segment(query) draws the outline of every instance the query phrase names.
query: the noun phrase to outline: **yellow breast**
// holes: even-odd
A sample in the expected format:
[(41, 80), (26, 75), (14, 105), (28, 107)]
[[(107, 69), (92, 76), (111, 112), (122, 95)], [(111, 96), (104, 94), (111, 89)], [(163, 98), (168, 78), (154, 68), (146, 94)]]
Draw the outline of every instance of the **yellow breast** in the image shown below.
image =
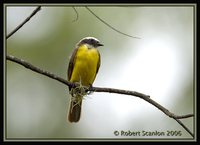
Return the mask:
[(89, 48), (85, 45), (81, 46), (80, 46), (76, 54), (75, 59), (74, 66), (71, 78), (70, 79), (71, 82), (81, 82), (82, 85), (87, 86), (92, 85), (96, 76), (97, 66), (98, 68), (98, 63), (100, 58), (99, 57), (98, 50), (96, 48), (92, 48), (88, 49)]

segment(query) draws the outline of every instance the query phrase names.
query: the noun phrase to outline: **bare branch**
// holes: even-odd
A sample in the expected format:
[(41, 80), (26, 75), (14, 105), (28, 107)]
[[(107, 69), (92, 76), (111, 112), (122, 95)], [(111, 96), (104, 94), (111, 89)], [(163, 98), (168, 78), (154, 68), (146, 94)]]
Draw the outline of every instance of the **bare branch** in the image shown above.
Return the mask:
[(98, 92), (106, 92), (113, 93), (122, 94), (135, 96), (140, 98), (148, 102), (153, 105), (157, 108), (161, 110), (163, 112), (168, 116), (171, 118), (178, 119), (182, 119), (192, 117), (195, 115), (191, 114), (183, 115), (179, 116), (172, 113), (168, 110), (162, 106), (158, 103), (151, 99), (149, 95), (147, 95), (134, 91), (124, 90), (109, 88), (105, 88), (93, 87), (89, 90), (91, 91)]
[[(99, 92), (103, 92), (114, 93), (128, 95), (135, 96), (140, 98), (144, 100), (153, 105), (164, 113), (171, 118), (172, 118), (178, 122), (192, 137), (194, 137), (193, 133), (178, 119), (180, 119), (192, 117), (195, 115), (191, 114), (190, 114), (179, 116), (172, 113), (164, 107), (158, 103), (151, 99), (149, 95), (147, 95), (134, 91), (125, 90), (110, 88), (91, 87), (90, 87), (88, 90), (88, 91)], [(57, 76), (54, 74), (47, 71), (41, 69), (23, 60), (7, 54), (6, 59), (12, 61), (21, 65), (27, 68), (27, 69), (31, 69), (31, 70), (44, 75), (48, 77), (58, 81), (66, 85), (73, 87), (77, 86), (77, 84), (72, 83), (62, 78)]]
[(133, 91), (124, 90), (109, 88), (105, 88), (93, 87), (92, 86), (91, 91), (98, 92), (105, 92), (121, 94), (130, 95), (138, 97), (144, 100), (153, 105), (164, 113), (171, 118), (172, 118), (178, 122), (192, 137), (194, 137), (193, 133), (178, 119), (182, 119), (192, 117), (194, 116), (194, 114), (180, 115), (182, 116), (176, 115), (172, 113), (167, 109), (161, 105), (150, 98), (150, 96), (137, 92)]
[(185, 115), (177, 116), (174, 115), (176, 119), (183, 119), (191, 117), (194, 117), (194, 114), (189, 114)]
[(54, 74), (47, 71), (41, 69), (27, 62), (22, 59), (20, 59), (14, 56), (8, 55), (7, 54), (6, 59), (12, 61), (21, 65), (27, 68), (28, 69), (29, 69), (40, 74), (42, 74), (48, 77), (56, 80), (60, 82), (69, 86), (73, 87), (73, 83), (70, 82), (65, 80), (65, 79), (59, 77)]
[(31, 13), (32, 14), (28, 17), (19, 25), (12, 31), (6, 36), (6, 40), (7, 39), (20, 29), (20, 28), (32, 18), (41, 8), (41, 6), (39, 6)]
[(130, 35), (122, 32), (118, 30), (109, 24), (101, 18), (98, 16), (90, 9), (86, 6), (86, 9), (93, 15), (103, 23), (108, 26), (108, 27), (121, 34), (132, 38), (141, 39), (141, 38), (133, 36)]
[(79, 16), (79, 15), (75, 7), (72, 7), (76, 14), (76, 19), (75, 19), (71, 22), (74, 22), (78, 20)]

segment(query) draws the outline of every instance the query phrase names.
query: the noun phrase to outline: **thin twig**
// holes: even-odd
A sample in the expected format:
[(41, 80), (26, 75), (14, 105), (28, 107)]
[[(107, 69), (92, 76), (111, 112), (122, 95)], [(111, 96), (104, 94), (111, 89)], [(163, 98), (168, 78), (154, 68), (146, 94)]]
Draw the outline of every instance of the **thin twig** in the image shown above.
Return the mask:
[(75, 19), (71, 22), (74, 22), (78, 20), (79, 16), (79, 15), (75, 7), (72, 7), (76, 14), (76, 19)]
[[(105, 92), (121, 94), (135, 96), (140, 98), (144, 100), (153, 105), (164, 113), (168, 116), (176, 120), (193, 138), (194, 136), (194, 135), (179, 119), (187, 118), (195, 116), (192, 114), (190, 114), (179, 116), (172, 113), (164, 107), (158, 103), (151, 99), (149, 95), (146, 95), (138, 92), (125, 90), (110, 88), (91, 87), (90, 87), (88, 90), (88, 91), (99, 92)], [(58, 81), (64, 84), (73, 87), (77, 85), (75, 84), (70, 82), (54, 74), (47, 71), (41, 69), (25, 61), (14, 56), (8, 55), (7, 54), (6, 59), (12, 61), (21, 65), (27, 68), (27, 69), (31, 69), (31, 70), (44, 75), (48, 77)]]
[(110, 28), (117, 32), (121, 34), (132, 38), (141, 39), (141, 38), (133, 36), (130, 35), (120, 31), (115, 28), (109, 24), (101, 18), (98, 16), (90, 9), (86, 6), (86, 9), (93, 15), (103, 23)]
[(41, 6), (39, 6), (31, 13), (32, 14), (28, 17), (19, 25), (12, 31), (6, 36), (6, 40), (7, 39), (20, 29), (20, 28), (32, 18), (41, 8)]

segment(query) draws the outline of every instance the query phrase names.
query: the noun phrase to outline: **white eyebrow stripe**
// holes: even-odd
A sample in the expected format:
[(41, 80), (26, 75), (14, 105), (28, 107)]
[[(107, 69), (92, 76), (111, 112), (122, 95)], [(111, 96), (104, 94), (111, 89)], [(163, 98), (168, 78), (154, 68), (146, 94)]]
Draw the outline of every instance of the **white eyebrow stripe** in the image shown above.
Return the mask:
[(94, 48), (94, 46), (90, 44), (85, 43), (84, 45), (85, 45), (89, 48)]
[(88, 39), (93, 39), (99, 42), (99, 40), (97, 38), (93, 37), (86, 37), (81, 40)]

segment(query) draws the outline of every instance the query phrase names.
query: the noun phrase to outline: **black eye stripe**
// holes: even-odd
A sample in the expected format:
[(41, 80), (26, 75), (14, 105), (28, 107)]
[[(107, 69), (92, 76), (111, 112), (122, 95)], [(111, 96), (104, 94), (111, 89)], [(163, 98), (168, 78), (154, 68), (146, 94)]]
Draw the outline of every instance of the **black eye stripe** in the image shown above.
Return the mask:
[(87, 39), (83, 42), (90, 44), (97, 44), (99, 42), (93, 39)]

